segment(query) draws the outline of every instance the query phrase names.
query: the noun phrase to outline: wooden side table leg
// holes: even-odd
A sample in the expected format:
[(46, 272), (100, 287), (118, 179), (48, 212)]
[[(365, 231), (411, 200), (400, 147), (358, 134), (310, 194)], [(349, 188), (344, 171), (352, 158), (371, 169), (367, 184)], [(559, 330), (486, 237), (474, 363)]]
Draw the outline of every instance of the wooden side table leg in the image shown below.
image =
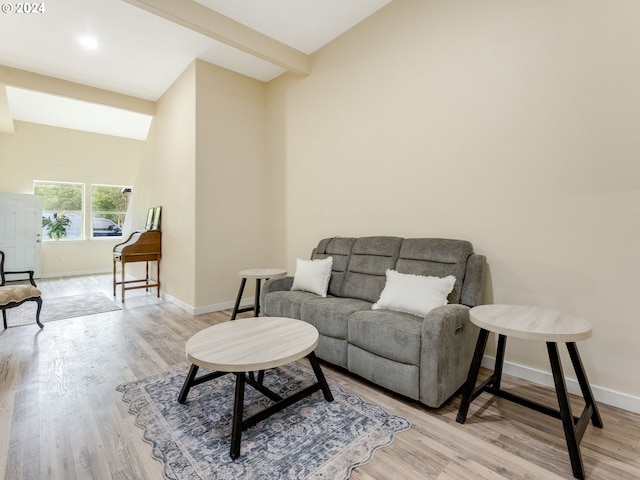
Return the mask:
[(160, 298), (160, 259), (159, 256), (156, 262), (157, 266), (157, 282), (156, 280), (157, 286), (157, 297)]
[(121, 287), (121, 302), (124, 303), (125, 301), (125, 266), (124, 255), (121, 264), (121, 270), (122, 268), (121, 275), (122, 284)]
[(232, 313), (231, 320), (235, 320), (235, 319), (237, 315), (242, 296), (245, 286), (246, 282), (246, 278), (242, 277), (240, 287), (239, 289), (236, 300), (234, 308)]
[(259, 277), (256, 281), (255, 297), (254, 302), (254, 317), (258, 317), (259, 316), (260, 308), (260, 296), (261, 280)]
[(593, 425), (599, 428), (603, 428), (603, 423), (596, 404), (579, 354), (575, 342), (570, 342), (566, 344), (582, 393), (585, 403), (585, 408), (592, 408), (591, 421)]
[(469, 407), (474, 397), (475, 386), (485, 349), (489, 333), (486, 329), (480, 329), (473, 358), (469, 370), (467, 380), (463, 388), (463, 392), (456, 421), (461, 424), (465, 423)]
[(566, 385), (556, 342), (547, 342), (547, 348), (551, 365), (557, 397), (558, 399), (560, 415), (562, 422), (568, 449), (574, 477), (580, 479), (584, 479), (584, 469), (578, 441), (576, 434), (574, 419), (571, 408), (567, 392)]
[(240, 372), (235, 374), (236, 376), (235, 395), (232, 428), (232, 435), (231, 442), (230, 457), (235, 460), (240, 455), (241, 445), (241, 437), (242, 433), (244, 392), (245, 384), (245, 372)]
[(501, 384), (501, 380), (503, 369), (504, 359), (504, 355), (506, 347), (506, 335), (499, 335), (493, 376), (492, 386), (497, 389), (500, 389)]

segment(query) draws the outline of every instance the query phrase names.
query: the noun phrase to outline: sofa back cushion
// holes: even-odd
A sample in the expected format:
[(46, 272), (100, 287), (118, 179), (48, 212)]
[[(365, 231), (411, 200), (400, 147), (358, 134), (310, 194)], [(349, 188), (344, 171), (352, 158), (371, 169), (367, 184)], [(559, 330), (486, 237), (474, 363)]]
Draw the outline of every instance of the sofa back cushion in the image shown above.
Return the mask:
[(345, 275), (353, 246), (356, 240), (355, 238), (338, 237), (322, 239), (313, 251), (311, 257), (313, 259), (320, 259), (329, 257), (333, 257), (332, 271), (327, 294), (335, 296), (340, 296)]
[(454, 288), (448, 297), (449, 303), (460, 303), (461, 294), (467, 265), (467, 259), (474, 252), (471, 243), (461, 240), (429, 238), (404, 239), (400, 249), (396, 267), (397, 272), (419, 275), (441, 277), (452, 275), (456, 277)]
[(365, 237), (359, 238), (354, 242), (344, 279), (340, 296), (364, 300), (373, 303), (378, 300), (386, 282), (386, 269), (395, 269), (403, 239), (396, 237), (381, 236), (383, 237)]

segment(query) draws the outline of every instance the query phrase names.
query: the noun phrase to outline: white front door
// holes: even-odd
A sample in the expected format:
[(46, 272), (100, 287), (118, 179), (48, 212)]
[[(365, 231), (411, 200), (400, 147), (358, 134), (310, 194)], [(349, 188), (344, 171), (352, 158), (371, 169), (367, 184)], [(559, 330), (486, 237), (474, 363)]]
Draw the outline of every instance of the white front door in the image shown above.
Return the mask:
[[(42, 223), (42, 199), (41, 195), (17, 194), (8, 194), (0, 193), (0, 250), (5, 253), (5, 270), (12, 271), (34, 270), (36, 279), (41, 277)], [(18, 277), (11, 277), (12, 281)]]

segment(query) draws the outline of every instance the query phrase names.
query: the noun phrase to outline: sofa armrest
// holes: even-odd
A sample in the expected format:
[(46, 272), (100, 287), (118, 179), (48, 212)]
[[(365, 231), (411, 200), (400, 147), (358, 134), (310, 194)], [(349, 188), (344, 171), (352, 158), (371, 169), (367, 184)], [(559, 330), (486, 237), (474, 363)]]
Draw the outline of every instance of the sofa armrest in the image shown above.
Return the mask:
[(265, 297), (268, 293), (276, 291), (290, 291), (293, 284), (294, 276), (284, 276), (286, 277), (275, 278), (267, 280), (264, 284), (261, 290), (260, 295), (260, 305), (265, 305)]
[(469, 307), (459, 304), (449, 304), (432, 310), (425, 316), (422, 326), (422, 343), (420, 363), (420, 401), (432, 407), (438, 407), (455, 393), (466, 381), (479, 330), (469, 319)]
[(293, 283), (294, 276), (287, 276), (283, 277), (270, 279), (266, 281), (261, 291), (265, 294), (274, 291), (287, 291), (291, 290)]
[(461, 294), (460, 303), (472, 307), (483, 304), (485, 287), (486, 257), (483, 255), (473, 254), (468, 257), (465, 276)]

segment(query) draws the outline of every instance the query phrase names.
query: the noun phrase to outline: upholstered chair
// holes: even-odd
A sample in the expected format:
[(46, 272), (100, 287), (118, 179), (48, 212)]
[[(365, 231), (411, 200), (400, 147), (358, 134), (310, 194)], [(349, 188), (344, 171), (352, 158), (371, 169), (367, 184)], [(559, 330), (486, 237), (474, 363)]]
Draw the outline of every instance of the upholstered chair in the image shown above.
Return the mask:
[[(12, 308), (17, 307), (28, 301), (33, 301), (37, 302), (36, 323), (42, 329), (44, 325), (39, 320), (42, 305), (41, 292), (37, 287), (34, 278), (34, 271), (13, 271), (9, 272), (4, 270), (4, 252), (0, 251), (0, 308), (2, 311), (4, 329), (7, 329), (7, 323), (6, 310)], [(28, 274), (30, 285), (6, 285), (6, 275)]]

